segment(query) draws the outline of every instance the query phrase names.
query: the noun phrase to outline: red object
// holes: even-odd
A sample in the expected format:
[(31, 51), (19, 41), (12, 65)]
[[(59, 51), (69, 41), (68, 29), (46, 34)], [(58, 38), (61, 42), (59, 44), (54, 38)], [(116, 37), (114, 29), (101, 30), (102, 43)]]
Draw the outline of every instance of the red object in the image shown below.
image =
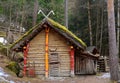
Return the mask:
[(27, 59), (28, 58), (24, 57), (24, 65), (27, 64)]
[(74, 76), (74, 48), (71, 48), (70, 53), (70, 66), (71, 72), (71, 76)]
[(23, 73), (24, 71), (24, 76), (26, 76), (27, 66), (26, 68), (27, 62), (27, 58), (29, 45), (28, 43), (27, 46), (23, 47), (24, 59), (24, 66)]
[(26, 73), (27, 72), (25, 72), (27, 68), (26, 69), (26, 65), (24, 65), (23, 73), (25, 77)]
[(32, 68), (29, 68), (28, 72), (28, 76), (31, 77), (35, 77), (35, 69), (31, 67)]

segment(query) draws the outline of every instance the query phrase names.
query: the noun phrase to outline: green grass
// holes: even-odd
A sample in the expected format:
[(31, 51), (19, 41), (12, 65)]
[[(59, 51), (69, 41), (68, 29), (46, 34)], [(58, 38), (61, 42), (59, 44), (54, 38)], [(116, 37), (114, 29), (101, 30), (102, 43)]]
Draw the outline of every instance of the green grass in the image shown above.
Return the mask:
[(1, 43), (0, 44), (0, 53), (4, 55), (7, 55), (7, 46), (6, 46)]
[(6, 33), (2, 31), (0, 31), (0, 37), (6, 37)]

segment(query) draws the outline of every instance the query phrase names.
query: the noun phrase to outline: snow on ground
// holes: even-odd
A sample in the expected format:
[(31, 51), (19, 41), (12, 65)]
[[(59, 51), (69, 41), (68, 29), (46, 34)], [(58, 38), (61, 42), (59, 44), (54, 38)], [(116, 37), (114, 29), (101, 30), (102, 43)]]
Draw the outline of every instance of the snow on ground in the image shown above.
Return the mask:
[(3, 43), (4, 40), (1, 36), (0, 38), (0, 42)]
[(0, 83), (16, 83), (14, 81), (10, 80), (11, 81), (4, 79), (7, 77), (9, 77), (9, 75), (5, 73), (1, 67), (0, 68)]
[(1, 67), (0, 68), (0, 76), (4, 77), (8, 77), (9, 75), (5, 73)]
[(110, 73), (105, 73), (102, 75), (97, 77), (102, 78), (110, 78)]
[(0, 37), (0, 42), (5, 44), (6, 43), (8, 42), (2, 37)]

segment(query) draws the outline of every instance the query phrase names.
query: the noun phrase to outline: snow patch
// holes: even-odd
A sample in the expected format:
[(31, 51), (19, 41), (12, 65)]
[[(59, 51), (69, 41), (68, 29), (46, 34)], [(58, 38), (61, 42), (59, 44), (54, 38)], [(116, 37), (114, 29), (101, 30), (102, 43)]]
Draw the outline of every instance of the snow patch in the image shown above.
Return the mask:
[(4, 77), (8, 77), (9, 75), (5, 73), (1, 67), (0, 68), (0, 76)]
[(4, 77), (0, 77), (0, 83), (9, 83), (9, 81), (7, 81)]
[(101, 76), (98, 77), (100, 78), (110, 78), (110, 73), (105, 73)]
[(3, 69), (0, 67), (0, 83), (16, 83), (13, 81), (9, 81), (4, 78), (9, 76), (9, 75), (5, 73)]
[(11, 83), (16, 83), (13, 81), (8, 81)]
[(5, 44), (7, 43), (7, 39), (6, 41), (4, 37), (0, 37), (0, 42), (4, 44)]
[(58, 80), (62, 81), (66, 78), (64, 77), (49, 77), (48, 80)]

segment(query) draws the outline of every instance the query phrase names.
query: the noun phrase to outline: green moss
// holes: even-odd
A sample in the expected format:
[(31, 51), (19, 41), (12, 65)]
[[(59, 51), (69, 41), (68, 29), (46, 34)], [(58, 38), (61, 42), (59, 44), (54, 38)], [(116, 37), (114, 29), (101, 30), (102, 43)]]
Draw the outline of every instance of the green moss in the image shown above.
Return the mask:
[(38, 27), (40, 24), (38, 24), (32, 28), (27, 32), (23, 35), (10, 46), (10, 48), (11, 48), (21, 40), (31, 33), (34, 29)]
[(18, 56), (18, 58), (23, 58), (24, 57), (22, 52), (18, 52), (17, 51), (16, 56)]
[(20, 70), (20, 68), (17, 62), (10, 62), (6, 67), (12, 71), (17, 74), (19, 74)]
[(18, 62), (24, 61), (23, 60), (24, 57), (22, 52), (18, 52), (17, 52), (15, 57), (14, 55), (15, 60)]
[(0, 37), (6, 37), (6, 33), (2, 31), (0, 31)]
[(86, 47), (87, 45), (79, 38), (70, 31), (64, 26), (63, 26), (56, 22), (51, 19), (47, 19), (51, 22), (52, 25), (53, 23), (53, 27), (54, 26), (61, 29), (67, 33), (72, 36), (84, 46)]
[(1, 43), (0, 44), (0, 53), (4, 55), (7, 55), (7, 46), (6, 46)]

